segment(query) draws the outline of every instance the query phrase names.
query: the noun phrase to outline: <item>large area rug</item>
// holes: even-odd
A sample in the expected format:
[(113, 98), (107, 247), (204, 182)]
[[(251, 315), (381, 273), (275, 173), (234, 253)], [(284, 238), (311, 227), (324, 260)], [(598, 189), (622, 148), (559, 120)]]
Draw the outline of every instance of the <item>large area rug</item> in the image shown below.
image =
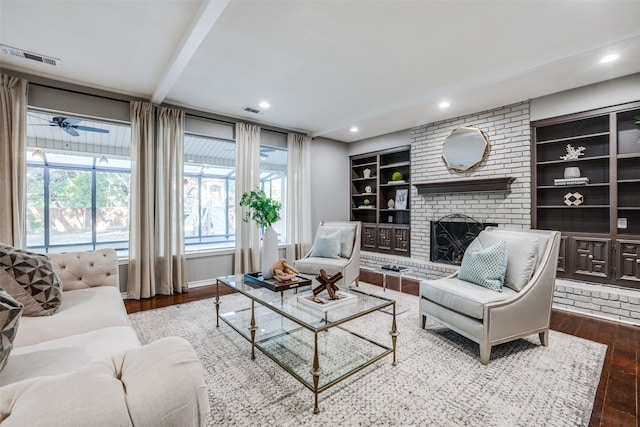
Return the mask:
[[(214, 300), (210, 299), (130, 315), (130, 320), (143, 344), (165, 336), (178, 335), (191, 342), (203, 363), (210, 396), (211, 409), (208, 425), (235, 426), (428, 426), (573, 426), (588, 425), (606, 350), (605, 345), (552, 331), (548, 348), (540, 346), (537, 335), (495, 347), (488, 367), (479, 364), (479, 350), (476, 344), (433, 322), (429, 322), (425, 331), (419, 326), (417, 297), (387, 290), (385, 296), (398, 300), (398, 365), (393, 367), (389, 356), (320, 394), (320, 414), (313, 415), (313, 394), (258, 350), (255, 361), (250, 360), (250, 343), (222, 322), (216, 329)], [(389, 343), (390, 314), (377, 312), (351, 324), (353, 328)], [(246, 297), (235, 294), (222, 297), (221, 312), (247, 306)], [(379, 287), (361, 283), (362, 288), (375, 293), (382, 292)]]

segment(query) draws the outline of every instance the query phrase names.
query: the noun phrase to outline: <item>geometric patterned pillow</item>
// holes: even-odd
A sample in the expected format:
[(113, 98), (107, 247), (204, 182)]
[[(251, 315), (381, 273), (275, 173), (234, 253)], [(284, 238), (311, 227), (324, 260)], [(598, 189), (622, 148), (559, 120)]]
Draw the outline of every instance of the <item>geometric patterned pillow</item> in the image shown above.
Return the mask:
[(60, 280), (53, 270), (50, 259), (44, 255), (21, 250), (7, 245), (0, 244), (0, 286), (6, 290), (9, 294), (24, 306), (23, 316), (43, 316), (53, 314), (59, 307), (62, 301), (62, 289)]
[(502, 292), (507, 264), (506, 241), (502, 241), (492, 246), (485, 248), (480, 239), (476, 238), (466, 249), (458, 275), (459, 279), (474, 283), (484, 287), (495, 291)]
[(8, 358), (13, 346), (13, 342), (17, 331), (19, 320), (23, 310), (22, 305), (9, 295), (4, 289), (0, 288), (0, 341), (1, 345), (0, 352), (0, 371), (6, 365)]

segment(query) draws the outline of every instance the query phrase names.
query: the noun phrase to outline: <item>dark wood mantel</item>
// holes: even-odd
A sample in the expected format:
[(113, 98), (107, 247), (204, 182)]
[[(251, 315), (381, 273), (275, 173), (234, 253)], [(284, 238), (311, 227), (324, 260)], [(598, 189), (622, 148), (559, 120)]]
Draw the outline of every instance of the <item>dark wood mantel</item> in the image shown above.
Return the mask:
[(509, 192), (511, 183), (517, 178), (511, 177), (501, 177), (499, 178), (481, 178), (466, 180), (443, 181), (428, 183), (420, 183), (414, 184), (420, 195), (448, 193), (474, 193), (497, 192)]

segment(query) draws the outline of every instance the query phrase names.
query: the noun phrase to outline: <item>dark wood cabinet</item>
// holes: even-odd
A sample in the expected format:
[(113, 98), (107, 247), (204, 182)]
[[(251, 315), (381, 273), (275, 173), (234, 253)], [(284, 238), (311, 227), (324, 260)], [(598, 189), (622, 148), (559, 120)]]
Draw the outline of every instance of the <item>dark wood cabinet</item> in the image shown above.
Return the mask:
[(617, 242), (618, 248), (617, 247), (618, 279), (622, 281), (628, 281), (632, 283), (640, 283), (640, 241), (634, 241), (620, 240)]
[(640, 116), (640, 102), (626, 104), (532, 123), (532, 228), (562, 231), (563, 236), (558, 264), (558, 276), (640, 288), (640, 281), (637, 277), (639, 267), (633, 254), (640, 242), (640, 125), (636, 124)]
[(599, 239), (579, 237), (575, 237), (574, 240), (575, 250), (574, 248), (575, 265), (574, 274), (579, 275), (594, 276), (604, 278), (609, 278), (609, 267), (610, 239)]
[(411, 176), (410, 163), (410, 146), (404, 146), (398, 148), (368, 153), (351, 157), (351, 190), (350, 194), (351, 214), (351, 220), (362, 222), (362, 241), (361, 246), (363, 250), (401, 255), (410, 257), (410, 180)]

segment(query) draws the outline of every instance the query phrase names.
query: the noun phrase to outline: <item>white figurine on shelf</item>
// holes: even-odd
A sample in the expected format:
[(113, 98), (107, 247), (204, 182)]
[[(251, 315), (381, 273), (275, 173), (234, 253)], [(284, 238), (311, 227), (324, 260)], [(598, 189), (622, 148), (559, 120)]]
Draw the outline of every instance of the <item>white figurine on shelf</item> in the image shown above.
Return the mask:
[(575, 148), (571, 145), (567, 144), (566, 148), (567, 152), (567, 154), (559, 157), (563, 160), (575, 160), (579, 158), (580, 156), (584, 155), (584, 151), (587, 149), (583, 146), (582, 146)]

